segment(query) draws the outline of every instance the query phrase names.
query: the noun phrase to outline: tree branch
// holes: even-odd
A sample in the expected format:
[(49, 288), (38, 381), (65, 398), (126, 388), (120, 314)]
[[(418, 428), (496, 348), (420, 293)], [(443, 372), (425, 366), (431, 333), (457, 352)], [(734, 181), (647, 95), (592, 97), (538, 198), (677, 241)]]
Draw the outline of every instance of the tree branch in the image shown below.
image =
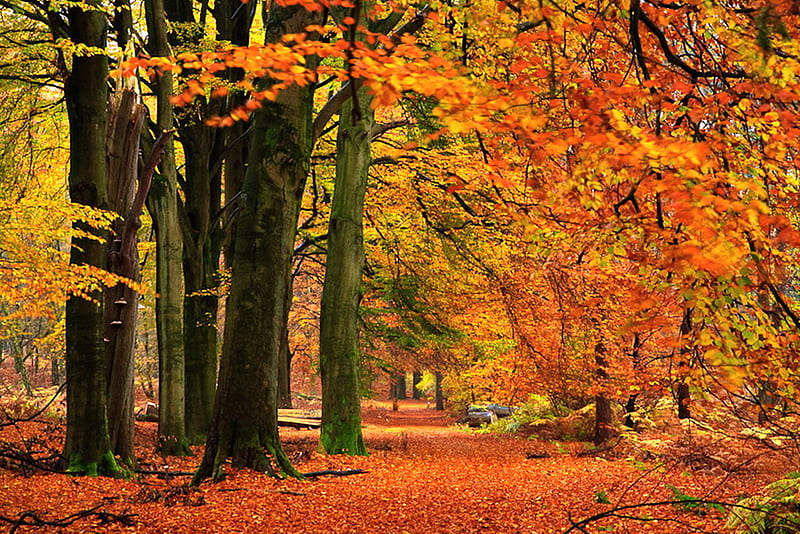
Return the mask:
[[(340, 110), (342, 106), (358, 89), (363, 83), (361, 78), (348, 80), (340, 89), (340, 90), (329, 99), (317, 115), (314, 121), (313, 128), (313, 143), (323, 134), (327, 124), (334, 115)], [(415, 33), (422, 27), (427, 19), (428, 15), (432, 10), (430, 6), (426, 5), (416, 13), (416, 15), (390, 35), (391, 42), (396, 45), (400, 43), (403, 36)]]

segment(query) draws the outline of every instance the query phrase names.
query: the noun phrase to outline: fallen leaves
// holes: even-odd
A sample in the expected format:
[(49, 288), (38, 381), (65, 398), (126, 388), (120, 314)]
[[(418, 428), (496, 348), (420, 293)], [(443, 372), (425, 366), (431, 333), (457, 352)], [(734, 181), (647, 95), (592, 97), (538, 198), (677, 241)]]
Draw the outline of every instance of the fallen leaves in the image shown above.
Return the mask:
[[(184, 533), (255, 532), (263, 533), (370, 532), (444, 533), (493, 532), (557, 533), (567, 530), (572, 521), (611, 511), (611, 507), (670, 500), (676, 487), (682, 494), (700, 498), (712, 494), (716, 500), (731, 500), (764, 484), (765, 473), (733, 473), (722, 486), (716, 473), (684, 467), (667, 470), (628, 460), (574, 455), (564, 447), (511, 435), (475, 434), (448, 425), (453, 419), (425, 407), (423, 401), (404, 401), (398, 413), (377, 407), (364, 409), (365, 435), (370, 457), (325, 456), (316, 452), (317, 430), (284, 430), (283, 444), (301, 472), (358, 469), (370, 472), (354, 476), (321, 476), (306, 480), (275, 480), (248, 470), (228, 470), (228, 476), (218, 484), (204, 483), (198, 488), (187, 488), (188, 476), (143, 476), (135, 481), (70, 477), (56, 474), (36, 474), (27, 478), (12, 470), (0, 470), (0, 516), (19, 523), (15, 532), (97, 532)], [(611, 514), (589, 528), (614, 527), (616, 532), (673, 533), (687, 525), (712, 531), (724, 524), (724, 515), (712, 510), (700, 515), (671, 505), (630, 509), (626, 515), (649, 516), (647, 521), (623, 520)], [(154, 424), (138, 423), (140, 461), (157, 462), (146, 442)], [(160, 459), (167, 471), (190, 470), (198, 457), (187, 459)], [(3, 429), (0, 439), (10, 440), (41, 428), (41, 424), (27, 422), (20, 430)], [(550, 457), (526, 458), (532, 450), (547, 451)], [(601, 492), (612, 504), (596, 502)], [(30, 518), (42, 520), (38, 527)]]

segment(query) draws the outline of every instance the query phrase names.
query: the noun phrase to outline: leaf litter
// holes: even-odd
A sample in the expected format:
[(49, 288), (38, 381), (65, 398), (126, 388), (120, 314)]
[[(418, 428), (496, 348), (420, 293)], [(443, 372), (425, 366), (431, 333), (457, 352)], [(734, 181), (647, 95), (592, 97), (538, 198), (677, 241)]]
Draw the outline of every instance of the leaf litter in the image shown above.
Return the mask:
[[(140, 466), (151, 473), (132, 480), (78, 477), (22, 468), (11, 461), (0, 462), (0, 528), (13, 532), (261, 533), (518, 533), (537, 534), (565, 532), (577, 521), (596, 515), (610, 514), (584, 527), (586, 532), (659, 533), (724, 531), (725, 514), (714, 507), (705, 508), (663, 504), (612, 511), (614, 507), (674, 501), (677, 496), (735, 503), (742, 495), (752, 495), (788, 468), (783, 460), (763, 468), (721, 471), (713, 461), (693, 465), (682, 456), (674, 453), (657, 460), (649, 453), (639, 460), (634, 449), (621, 446), (595, 453), (586, 446), (535, 439), (518, 434), (494, 434), (470, 431), (453, 425), (454, 417), (426, 408), (423, 401), (403, 401), (395, 412), (374, 401), (364, 407), (364, 435), (370, 455), (366, 457), (328, 456), (317, 452), (318, 430), (282, 429), (282, 442), (300, 472), (359, 470), (351, 476), (317, 476), (303, 480), (278, 480), (247, 470), (228, 469), (225, 480), (192, 488), (187, 485), (203, 451), (196, 447), (194, 458), (160, 457), (154, 451), (156, 423), (137, 423), (137, 453)], [(60, 449), (64, 429), (51, 423), (27, 422), (0, 428), (0, 441), (49, 451)], [(706, 444), (701, 453), (712, 457)], [(729, 446), (717, 447), (730, 455)], [(664, 448), (676, 447), (673, 439)]]

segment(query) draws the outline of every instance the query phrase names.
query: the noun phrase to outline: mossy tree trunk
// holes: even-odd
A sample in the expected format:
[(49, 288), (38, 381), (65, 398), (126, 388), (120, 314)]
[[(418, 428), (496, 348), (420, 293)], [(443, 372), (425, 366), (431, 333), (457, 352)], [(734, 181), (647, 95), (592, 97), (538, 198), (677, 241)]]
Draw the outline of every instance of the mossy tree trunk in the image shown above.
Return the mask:
[[(322, 420), (320, 444), (328, 454), (367, 455), (361, 430), (359, 373), (360, 353), (358, 331), (359, 310), (364, 260), (363, 229), (363, 210), (371, 158), (371, 144), (375, 123), (371, 95), (364, 89), (357, 89), (353, 79), (345, 89), (351, 97), (342, 104), (337, 137), (336, 174), (329, 226), (326, 268), (320, 315), (320, 368), (322, 383)], [(359, 2), (352, 8), (335, 10), (334, 16), (346, 20), (348, 16), (353, 19), (346, 35), (352, 43), (365, 40), (364, 34), (357, 29), (371, 7), (371, 2)], [(401, 14), (393, 13), (383, 20), (369, 20), (365, 22), (373, 33), (388, 33), (400, 20)]]
[[(63, 456), (70, 471), (83, 474), (116, 476), (121, 473), (111, 450), (107, 423), (106, 370), (103, 312), (101, 291), (95, 291), (90, 294), (94, 301), (74, 296), (67, 300), (66, 311), (67, 430)], [(107, 209), (106, 141), (108, 60), (104, 52), (91, 54), (75, 54), (72, 59), (72, 68), (66, 79), (65, 92), (70, 132), (69, 192), (72, 201), (83, 205)], [(106, 50), (106, 19), (103, 10), (89, 2), (87, 6), (74, 6), (68, 10), (68, 25), (72, 42), (98, 50)], [(106, 268), (106, 242), (76, 237), (71, 246), (70, 263)], [(81, 223), (74, 223), (78, 229), (85, 232), (94, 231)]]
[[(267, 102), (253, 117), (249, 163), (239, 203), (230, 292), (228, 297), (219, 381), (212, 420), (204, 456), (195, 478), (196, 483), (208, 477), (219, 478), (226, 459), (231, 458), (234, 466), (246, 467), (276, 475), (297, 475), (280, 445), (277, 422), (278, 385), (277, 380), (278, 359), (284, 357), (283, 347), (291, 298), (291, 269), (298, 217), (312, 149), (312, 131), (313, 87), (293, 86), (282, 91), (275, 102)], [(322, 15), (310, 12), (299, 6), (283, 7), (276, 4), (270, 9), (265, 25), (267, 42), (277, 42), (285, 33), (302, 33), (308, 25), (320, 23)]]
[(370, 151), (370, 134), (374, 126), (374, 116), (371, 106), (371, 96), (364, 90), (358, 90), (356, 99), (349, 99), (341, 108), (337, 142), (336, 175), (328, 234), (328, 248), (320, 318), (320, 368), (322, 383), (322, 420), (320, 443), (328, 454), (363, 455), (367, 453), (361, 430), (360, 399), (358, 372), (360, 357), (358, 337), (358, 312), (361, 296), (362, 273), (364, 262), (363, 229), (363, 208), (371, 156)]
[[(182, 270), (183, 243), (178, 213), (177, 170), (173, 143), (170, 139), (165, 145), (158, 175), (154, 181), (148, 203), (156, 234), (156, 322), (159, 352), (159, 447), (163, 454), (176, 455), (191, 454), (185, 432), (185, 359), (183, 329), (183, 302), (184, 290)], [(167, 24), (163, 0), (147, 0), (146, 5), (149, 36), (148, 51), (154, 56), (169, 57), (169, 48), (167, 42)], [(157, 115), (156, 124), (159, 131), (172, 130), (174, 123), (173, 110), (170, 101), (173, 91), (173, 80), (171, 72), (164, 72), (156, 78)]]

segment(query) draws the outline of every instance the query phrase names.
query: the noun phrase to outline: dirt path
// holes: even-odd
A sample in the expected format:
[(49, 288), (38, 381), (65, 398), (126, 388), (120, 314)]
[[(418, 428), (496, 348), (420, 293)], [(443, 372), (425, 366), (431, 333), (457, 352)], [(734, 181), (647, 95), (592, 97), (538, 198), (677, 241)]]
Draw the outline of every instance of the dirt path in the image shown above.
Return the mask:
[[(134, 524), (128, 528), (115, 521), (102, 525), (96, 516), (79, 520), (66, 529), (22, 527), (18, 532), (265, 533), (528, 533), (563, 532), (570, 524), (568, 514), (575, 520), (610, 509), (610, 505), (596, 502), (601, 494), (624, 504), (671, 497), (666, 481), (697, 497), (717, 486), (721, 479), (713, 473), (672, 470), (645, 475), (641, 465), (630, 461), (576, 456), (559, 445), (506, 436), (478, 434), (453, 427), (451, 418), (425, 408), (424, 403), (408, 401), (395, 413), (376, 404), (366, 409), (364, 434), (371, 456), (359, 458), (321, 456), (316, 451), (318, 431), (288, 430), (282, 433), (288, 452), (301, 471), (363, 469), (369, 473), (343, 477), (325, 477), (304, 481), (277, 481), (248, 471), (234, 472), (220, 484), (204, 484), (199, 490), (184, 488), (187, 476), (168, 481), (151, 476), (141, 483), (47, 475), (25, 478), (0, 470), (0, 516), (15, 517), (26, 511), (34, 511), (37, 517), (52, 520), (97, 506), (116, 514), (136, 513)], [(597, 526), (614, 526), (616, 533), (663, 532), (690, 532), (688, 523), (715, 532), (721, 527), (718, 514), (698, 515), (668, 507), (643, 511), (651, 516), (683, 521), (607, 522), (593, 525), (589, 531), (598, 533)], [(728, 479), (723, 490), (717, 491), (716, 498), (733, 497), (754, 480), (745, 476)], [(197, 459), (183, 461), (171, 459), (170, 470), (190, 470)], [(529, 454), (548, 452), (551, 457), (528, 459)]]

